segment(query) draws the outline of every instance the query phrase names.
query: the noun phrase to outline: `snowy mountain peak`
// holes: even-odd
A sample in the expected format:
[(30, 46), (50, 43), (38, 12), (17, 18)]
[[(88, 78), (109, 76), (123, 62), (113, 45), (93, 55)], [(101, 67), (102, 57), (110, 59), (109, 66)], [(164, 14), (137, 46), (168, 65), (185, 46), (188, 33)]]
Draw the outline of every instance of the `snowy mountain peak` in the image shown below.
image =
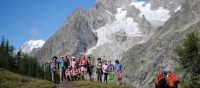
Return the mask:
[(21, 48), (22, 52), (27, 53), (31, 53), (34, 48), (38, 48), (42, 47), (45, 42), (46, 41), (39, 39), (41, 40), (30, 40), (24, 43)]

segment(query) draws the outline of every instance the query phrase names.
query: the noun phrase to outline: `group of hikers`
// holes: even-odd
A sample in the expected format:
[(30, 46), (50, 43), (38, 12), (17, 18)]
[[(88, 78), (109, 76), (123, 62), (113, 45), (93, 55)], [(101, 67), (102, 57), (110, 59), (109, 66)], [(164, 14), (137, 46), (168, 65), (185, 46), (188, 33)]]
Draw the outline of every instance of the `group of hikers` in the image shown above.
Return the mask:
[(76, 57), (78, 58), (76, 59), (73, 55), (70, 60), (66, 54), (64, 57), (62, 55), (59, 60), (56, 59), (58, 59), (55, 55), (50, 61), (43, 63), (45, 64), (49, 64), (50, 71), (52, 75), (52, 80), (54, 83), (55, 77), (56, 68), (57, 69), (59, 69), (59, 74), (60, 82), (68, 81), (73, 80), (87, 80), (87, 73), (89, 73), (89, 77), (90, 81), (94, 81), (94, 76), (93, 71), (94, 73), (94, 67), (96, 67), (97, 80), (98, 82), (102, 82), (102, 75), (104, 75), (104, 77), (103, 81), (106, 83), (108, 83), (108, 75), (110, 80), (109, 82), (113, 84), (115, 83), (114, 78), (114, 74), (118, 81), (119, 85), (122, 85), (122, 65), (118, 62), (120, 61), (116, 60), (114, 65), (110, 63), (112, 62), (110, 61), (108, 61), (108, 65), (106, 60), (102, 61), (101, 62), (101, 58), (98, 58), (97, 61), (98, 61), (95, 65), (95, 62), (94, 64), (90, 57), (87, 57), (87, 60), (84, 55)]
[[(52, 60), (49, 61), (44, 63), (45, 64), (49, 64), (50, 71), (52, 75), (52, 80), (54, 83), (56, 68), (59, 69), (60, 81), (61, 82), (72, 80), (78, 80), (82, 79), (83, 80), (87, 80), (87, 73), (89, 73), (89, 77), (90, 81), (94, 81), (94, 76), (93, 71), (94, 73), (94, 67), (96, 67), (97, 80), (98, 82), (102, 82), (102, 75), (104, 75), (104, 77), (103, 81), (106, 83), (108, 83), (108, 75), (109, 77), (109, 82), (112, 84), (116, 83), (115, 82), (114, 77), (116, 77), (119, 85), (122, 85), (122, 73), (123, 69), (122, 66), (116, 58), (115, 63), (115, 65), (111, 64), (111, 61), (108, 61), (108, 64), (106, 60), (102, 61), (101, 62), (101, 58), (99, 58), (98, 57), (96, 65), (95, 62), (94, 64), (90, 57), (87, 57), (87, 60), (84, 55), (80, 56), (78, 56), (76, 60), (74, 56), (71, 57), (71, 59), (68, 59), (67, 55), (63, 56), (65, 57), (61, 56), (59, 60), (56, 59), (58, 59), (55, 55)], [(162, 73), (158, 74), (154, 82), (155, 84), (155, 88), (178, 88), (178, 83), (180, 83), (180, 81), (176, 75), (169, 71), (163, 71)]]

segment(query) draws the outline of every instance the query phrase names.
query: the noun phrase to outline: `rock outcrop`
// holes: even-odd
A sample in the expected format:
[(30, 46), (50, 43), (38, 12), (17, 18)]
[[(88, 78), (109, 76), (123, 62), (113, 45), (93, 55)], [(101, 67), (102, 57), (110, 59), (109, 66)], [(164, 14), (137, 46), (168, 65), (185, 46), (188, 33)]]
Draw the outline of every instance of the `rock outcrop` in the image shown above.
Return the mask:
[[(181, 9), (176, 13), (166, 22), (164, 26), (160, 27), (156, 30), (152, 36), (148, 41), (148, 42), (142, 44), (136, 45), (128, 50), (127, 53), (126, 51), (122, 60), (122, 64), (124, 65), (125, 70), (123, 74), (123, 82), (127, 85), (132, 85), (141, 88), (154, 88), (154, 84), (153, 80), (159, 72), (166, 70), (174, 71), (174, 67), (175, 69), (177, 67), (177, 63), (174, 62), (172, 58), (176, 56), (173, 50), (177, 45), (181, 44), (183, 39), (188, 32), (195, 31), (199, 31), (200, 28), (199, 23), (200, 25), (200, 17), (199, 9), (195, 8), (200, 8), (199, 3), (200, 5), (200, 1), (196, 0), (189, 0), (191, 1), (187, 1), (183, 4)], [(189, 75), (185, 72), (183, 72), (178, 74), (177, 73), (178, 77), (183, 78), (187, 75)]]

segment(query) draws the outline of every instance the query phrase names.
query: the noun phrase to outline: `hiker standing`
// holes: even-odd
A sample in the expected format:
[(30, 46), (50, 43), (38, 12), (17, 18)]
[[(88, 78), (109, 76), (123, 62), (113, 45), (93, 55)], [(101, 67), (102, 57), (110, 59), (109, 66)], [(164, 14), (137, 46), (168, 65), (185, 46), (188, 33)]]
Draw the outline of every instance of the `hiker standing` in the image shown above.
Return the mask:
[(76, 65), (79, 70), (80, 70), (80, 64), (81, 58), (82, 57), (78, 56), (78, 60), (76, 60)]
[[(64, 62), (64, 73), (68, 68), (69, 64), (70, 66), (69, 58), (68, 60), (67, 56), (66, 54), (63, 60)], [(66, 77), (66, 76), (67, 75), (63, 76)], [(65, 79), (66, 81), (66, 78)]]
[(105, 60), (103, 65), (102, 68), (104, 76), (104, 82), (108, 83), (107, 82), (108, 71), (106, 70), (108, 70), (107, 67), (108, 69), (107, 61)]
[(121, 64), (120, 64), (118, 60), (116, 60), (115, 63), (114, 68), (115, 76), (117, 77), (119, 85), (122, 85), (122, 69), (123, 69)]
[(94, 81), (93, 74), (93, 68), (94, 66), (92, 61), (90, 57), (88, 57), (88, 69), (87, 69), (89, 74), (90, 80), (90, 81)]
[(74, 56), (72, 56), (72, 60), (70, 61), (70, 65), (72, 68), (73, 69), (76, 64), (76, 61)]
[(64, 62), (63, 58), (65, 57), (61, 56), (60, 60), (58, 61), (59, 65), (58, 63), (59, 67), (60, 78), (60, 82), (63, 82), (64, 72), (65, 72), (64, 69)]
[(55, 74), (57, 62), (56, 59), (57, 61), (57, 57), (55, 55), (52, 59), (52, 60), (49, 61), (44, 63), (45, 65), (48, 64), (50, 65), (50, 71), (52, 75), (52, 82), (54, 82), (55, 76)]
[(76, 65), (80, 73), (80, 77), (82, 77), (81, 70), (80, 68), (82, 67), (80, 65), (81, 57), (79, 54), (77, 58), (78, 58), (76, 61)]
[(113, 84), (114, 84), (114, 75), (113, 74), (114, 68), (113, 63), (112, 65), (110, 60), (108, 63), (108, 65), (107, 70), (108, 68), (107, 72), (108, 70), (108, 75), (110, 79), (110, 83)]
[(87, 65), (88, 61), (86, 60), (84, 55), (83, 54), (81, 61), (80, 62), (82, 75), (84, 80), (88, 79), (86, 77), (87, 69)]
[(98, 61), (96, 66), (97, 70), (96, 69), (97, 76), (97, 80), (98, 82), (102, 82), (102, 72), (103, 74), (102, 69), (102, 65), (101, 58), (98, 58)]

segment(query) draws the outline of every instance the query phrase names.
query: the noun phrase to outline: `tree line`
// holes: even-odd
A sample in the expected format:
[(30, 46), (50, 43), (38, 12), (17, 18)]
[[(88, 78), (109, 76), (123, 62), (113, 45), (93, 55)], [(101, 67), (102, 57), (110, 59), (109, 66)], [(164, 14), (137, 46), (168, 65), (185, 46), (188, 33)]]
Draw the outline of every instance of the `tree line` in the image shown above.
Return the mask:
[[(42, 79), (51, 80), (50, 72), (48, 66), (40, 65), (36, 58), (36, 57), (29, 56), (29, 55), (22, 52), (20, 50), (16, 52), (14, 47), (13, 45), (9, 45), (9, 41), (7, 39), (6, 42), (3, 35), (0, 46), (0, 68), (2, 68), (9, 71), (20, 74), (25, 76), (37, 78)], [(45, 68), (47, 69), (44, 69)]]

